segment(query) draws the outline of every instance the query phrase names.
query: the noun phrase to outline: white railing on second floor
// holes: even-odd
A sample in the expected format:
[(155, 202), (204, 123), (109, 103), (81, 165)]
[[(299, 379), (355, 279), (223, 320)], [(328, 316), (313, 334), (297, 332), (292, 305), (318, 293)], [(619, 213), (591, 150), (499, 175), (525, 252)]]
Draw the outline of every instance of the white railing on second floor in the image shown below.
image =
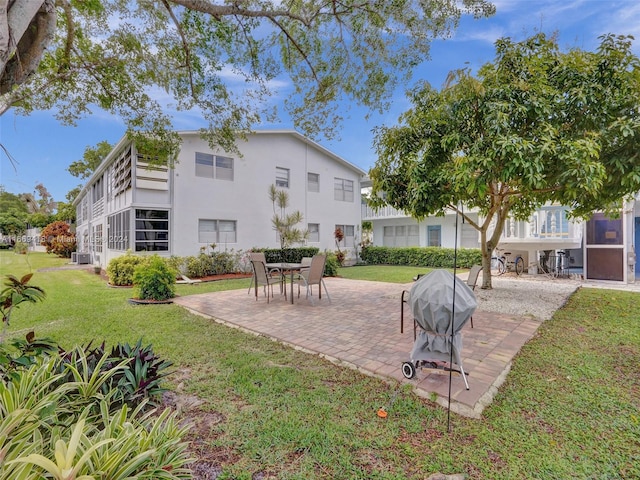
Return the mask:
[(583, 227), (581, 221), (574, 221), (569, 219), (567, 215), (568, 208), (563, 206), (546, 206), (541, 208), (532, 214), (527, 221), (519, 221), (512, 218), (508, 218), (505, 223), (504, 229), (501, 237), (501, 241), (512, 241), (538, 239), (542, 241), (549, 240), (578, 240), (582, 238)]
[(405, 212), (394, 208), (390, 206), (385, 206), (375, 209), (365, 204), (364, 203), (361, 207), (362, 220), (370, 220), (390, 218), (395, 218), (410, 217)]

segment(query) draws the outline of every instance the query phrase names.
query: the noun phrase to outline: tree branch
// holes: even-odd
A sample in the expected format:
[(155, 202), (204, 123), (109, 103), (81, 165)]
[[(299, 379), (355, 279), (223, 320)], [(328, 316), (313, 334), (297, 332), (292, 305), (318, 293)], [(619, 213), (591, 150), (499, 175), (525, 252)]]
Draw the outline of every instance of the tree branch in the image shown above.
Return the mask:
[(185, 37), (184, 32), (180, 24), (167, 0), (161, 0), (174, 24), (175, 25), (182, 42), (183, 49), (185, 53), (185, 61), (189, 79), (189, 83), (192, 97), (196, 99), (195, 89), (193, 79), (193, 72), (191, 66), (191, 51)]

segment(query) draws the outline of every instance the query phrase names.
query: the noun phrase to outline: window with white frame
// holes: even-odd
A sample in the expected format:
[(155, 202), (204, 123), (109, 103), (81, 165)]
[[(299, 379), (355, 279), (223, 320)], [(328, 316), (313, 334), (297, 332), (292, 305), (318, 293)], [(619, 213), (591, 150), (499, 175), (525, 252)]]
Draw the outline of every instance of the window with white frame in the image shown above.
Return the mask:
[(310, 171), (307, 175), (308, 179), (307, 185), (307, 190), (310, 192), (318, 192), (320, 191), (319, 178), (320, 175), (316, 173), (311, 173)]
[(124, 251), (130, 248), (130, 210), (126, 210), (112, 215), (107, 218), (107, 227), (108, 231), (107, 240), (107, 249)]
[(103, 252), (103, 226), (101, 223), (93, 226), (93, 243), (95, 252)]
[(135, 209), (135, 252), (146, 251), (169, 251), (169, 212), (165, 210)]
[(237, 243), (237, 238), (236, 221), (232, 220), (203, 219), (199, 219), (198, 228), (198, 239), (199, 243), (214, 244), (212, 243), (220, 244)]
[(103, 176), (100, 176), (92, 186), (92, 198), (94, 204), (96, 202), (103, 198), (104, 194), (104, 191)]
[(383, 229), (383, 246), (394, 247), (419, 246), (419, 230), (417, 224), (411, 224), (409, 225), (385, 226)]
[(234, 165), (233, 158), (197, 152), (195, 152), (195, 158), (196, 176), (216, 179), (233, 181), (234, 177)]
[(337, 244), (341, 247), (353, 247), (354, 245), (355, 229), (354, 225), (335, 225), (335, 229), (340, 229), (343, 234), (343, 239)]
[(427, 246), (434, 247), (441, 247), (441, 225), (428, 225), (427, 228)]
[(276, 167), (276, 187), (285, 188), (289, 188), (290, 176), (290, 170), (286, 168)]
[(320, 242), (319, 225), (320, 224), (314, 223), (309, 223), (307, 229), (308, 227), (308, 234), (309, 232), (308, 241), (311, 242), (316, 242), (314, 243)]
[(334, 182), (334, 199), (340, 201), (354, 202), (354, 181), (335, 177)]

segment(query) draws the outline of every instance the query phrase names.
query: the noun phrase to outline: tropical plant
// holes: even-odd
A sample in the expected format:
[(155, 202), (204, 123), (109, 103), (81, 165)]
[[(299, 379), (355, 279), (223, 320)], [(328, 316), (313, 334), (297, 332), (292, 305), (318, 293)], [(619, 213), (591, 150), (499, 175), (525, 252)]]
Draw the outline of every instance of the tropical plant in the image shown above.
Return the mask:
[(345, 257), (345, 253), (340, 248), (340, 243), (344, 238), (344, 234), (341, 228), (337, 227), (334, 231), (334, 237), (337, 250), (336, 249), (335, 255), (338, 262), (340, 266), (343, 266), (344, 261)]
[(37, 338), (32, 330), (25, 337), (25, 339), (13, 339), (12, 341), (0, 343), (0, 378), (6, 379), (17, 375), (16, 370), (27, 368), (36, 363), (44, 356), (57, 356), (58, 352), (58, 346), (52, 339), (46, 338)]
[[(147, 409), (144, 401), (134, 408), (123, 405), (114, 409), (113, 399), (117, 396), (109, 389), (105, 395), (77, 396), (82, 382), (64, 382), (62, 373), (58, 373), (58, 360), (42, 358), (37, 364), (20, 371), (18, 377), (0, 382), (0, 451), (2, 456), (0, 472), (0, 480), (39, 480), (43, 478), (64, 479), (96, 479), (123, 480), (132, 478), (177, 480), (192, 478), (187, 466), (190, 460), (186, 452), (186, 444), (181, 440), (188, 428), (177, 423), (175, 414), (167, 410), (160, 413)], [(100, 391), (111, 382), (114, 373), (109, 371), (90, 375), (91, 390)]]
[(41, 301), (45, 298), (45, 293), (43, 289), (37, 286), (28, 284), (34, 274), (30, 273), (25, 275), (19, 279), (12, 275), (5, 275), (5, 287), (0, 293), (0, 312), (2, 315), (2, 321), (5, 327), (9, 324), (11, 314), (14, 308), (25, 302), (35, 303)]
[(156, 254), (147, 258), (134, 269), (133, 281), (136, 297), (137, 299), (163, 301), (174, 297), (177, 272), (170, 268), (167, 262)]
[(71, 232), (69, 224), (63, 221), (55, 221), (45, 227), (41, 233), (41, 245), (45, 246), (47, 253), (53, 253), (61, 257), (70, 258), (72, 252), (76, 250), (76, 239), (75, 234)]
[(281, 245), (281, 249), (285, 249), (296, 243), (301, 243), (308, 238), (309, 232), (295, 227), (304, 220), (301, 212), (297, 210), (287, 214), (287, 209), (289, 205), (289, 197), (287, 192), (283, 190), (279, 190), (272, 184), (269, 188), (269, 198), (272, 203), (274, 214), (271, 221), (274, 229), (277, 233)]

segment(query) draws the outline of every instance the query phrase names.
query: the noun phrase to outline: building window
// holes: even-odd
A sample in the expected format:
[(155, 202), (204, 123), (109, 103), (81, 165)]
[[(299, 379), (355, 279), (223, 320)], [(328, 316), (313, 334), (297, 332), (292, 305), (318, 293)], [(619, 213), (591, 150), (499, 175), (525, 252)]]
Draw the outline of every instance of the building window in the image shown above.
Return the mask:
[(383, 227), (383, 246), (392, 247), (396, 247), (419, 246), (419, 229), (417, 224), (411, 224), (409, 225), (387, 226)]
[(354, 247), (354, 241), (355, 229), (354, 225), (336, 225), (335, 228), (336, 229), (340, 228), (343, 233), (343, 240), (338, 243), (340, 247)]
[(319, 224), (315, 223), (309, 223), (308, 226), (308, 234), (309, 232), (308, 241), (310, 242), (314, 242), (316, 243), (320, 241), (319, 228)]
[(419, 246), (419, 229), (417, 224), (415, 225), (408, 225), (407, 228), (407, 246)]
[(169, 251), (169, 212), (165, 210), (157, 210), (135, 209), (135, 252), (150, 251)]
[(427, 227), (427, 246), (432, 247), (441, 247), (441, 225), (432, 225)]
[(234, 177), (234, 171), (233, 158), (203, 153), (196, 152), (195, 156), (196, 176), (216, 179), (233, 181)]
[(278, 167), (276, 167), (276, 186), (282, 188), (289, 188), (290, 173), (289, 169)]
[(213, 244), (218, 243), (224, 244), (237, 242), (236, 227), (236, 221), (225, 220), (200, 219), (198, 225), (198, 239), (199, 243)]
[(103, 250), (103, 224), (99, 224), (94, 226), (93, 239), (94, 251), (97, 252), (102, 252)]
[(320, 191), (319, 178), (320, 175), (315, 173), (309, 173), (307, 174), (308, 180), (308, 188), (307, 188), (309, 192), (318, 192)]
[(107, 247), (112, 250), (118, 250), (123, 251), (130, 248), (130, 243), (129, 239), (130, 235), (130, 211), (126, 210), (115, 214), (108, 217), (107, 222), (108, 233), (107, 240)]
[(336, 177), (334, 180), (334, 199), (340, 201), (354, 202), (354, 182), (351, 180), (342, 179)]
[(94, 203), (102, 199), (104, 194), (104, 190), (103, 177), (101, 176), (92, 186), (92, 197), (93, 203)]

